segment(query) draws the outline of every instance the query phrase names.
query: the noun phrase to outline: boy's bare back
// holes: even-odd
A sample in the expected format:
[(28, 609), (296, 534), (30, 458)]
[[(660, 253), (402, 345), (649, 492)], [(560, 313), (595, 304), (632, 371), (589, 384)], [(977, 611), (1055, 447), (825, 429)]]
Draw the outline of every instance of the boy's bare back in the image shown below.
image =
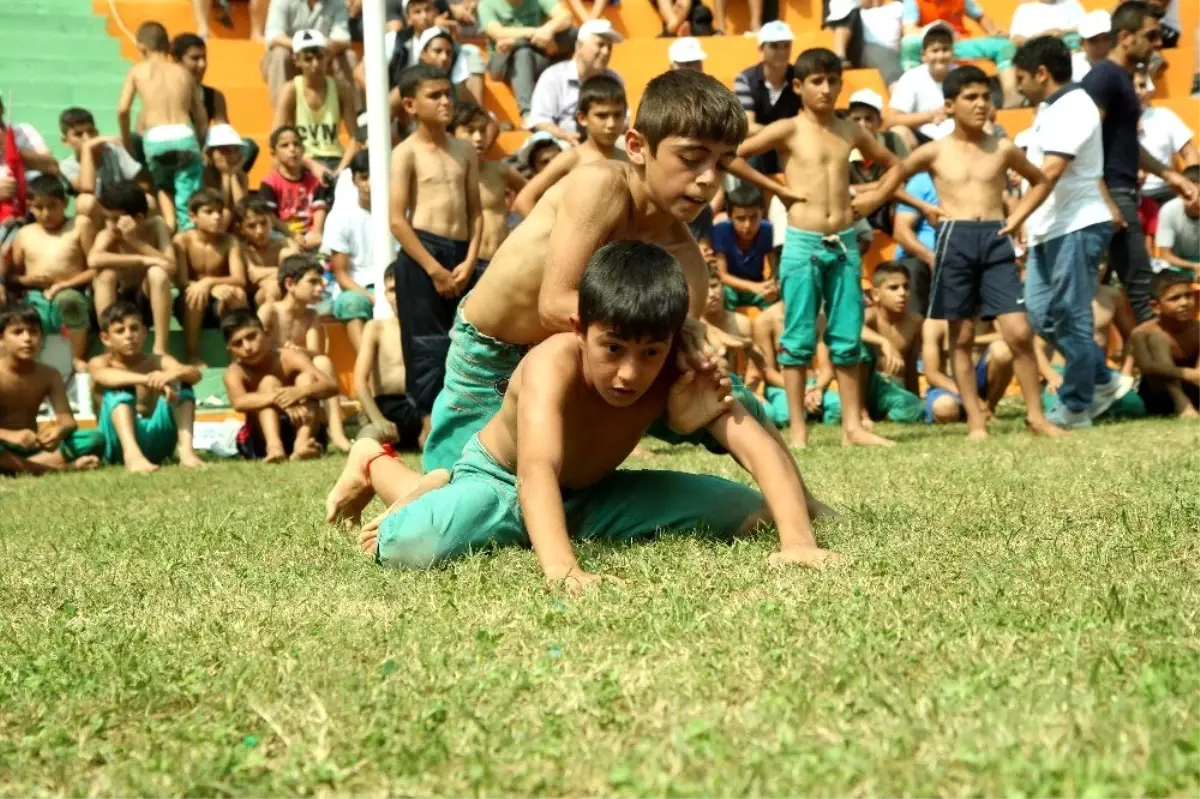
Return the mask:
[(400, 165), (411, 175), (408, 196), (408, 209), (411, 213), (410, 223), (413, 228), (457, 240), (469, 240), (468, 204), (466, 186), (471, 163), (475, 158), (474, 148), (470, 143), (448, 137), (442, 146), (420, 141), (417, 136), (409, 136), (394, 149), (392, 159), (392, 174), (396, 175)]
[(920, 163), (927, 163), (938, 195), (938, 203), (950, 220), (1003, 221), (1008, 216), (1004, 202), (1008, 170), (1015, 145), (1009, 140), (990, 134), (984, 134), (978, 142), (952, 135), (919, 147), (912, 157)]
[(26, 225), (20, 229), (13, 243), (14, 259), (23, 260), (25, 275), (59, 279), (76, 275), (85, 270), (88, 245), (84, 240), (90, 230), (90, 221), (85, 218), (68, 219), (60, 229), (53, 232), (47, 231), (38, 224)]
[(192, 125), (192, 113), (199, 89), (187, 68), (164, 59), (153, 58), (135, 64), (130, 70), (127, 77), (127, 86), (131, 86), (135, 94), (141, 97), (142, 120), (146, 129), (164, 125)]
[(401, 340), (399, 319), (394, 317), (389, 319), (369, 321), (364, 329), (363, 336), (364, 346), (369, 341), (373, 346), (372, 378), (376, 394), (397, 395), (406, 394), (406, 377)]
[(38, 412), (41, 405), (51, 394), (56, 384), (62, 387), (62, 378), (54, 368), (35, 362), (31, 371), (16, 371), (8, 367), (8, 359), (0, 357), (0, 429), (11, 430), (36, 430)]
[(663, 232), (648, 232), (643, 227), (645, 223), (635, 217), (635, 205), (631, 193), (632, 165), (606, 160), (580, 167), (545, 193), (532, 212), (505, 240), (464, 305), (464, 314), (483, 333), (512, 344), (535, 344), (560, 331), (547, 330), (539, 315), (539, 297), (548, 267), (546, 259), (553, 241), (556, 251), (577, 250), (580, 274), (590, 255), (604, 243), (631, 238), (657, 244), (679, 259), (689, 286), (691, 304), (688, 315), (697, 319), (703, 314), (707, 293), (708, 269), (688, 228), (676, 221)]

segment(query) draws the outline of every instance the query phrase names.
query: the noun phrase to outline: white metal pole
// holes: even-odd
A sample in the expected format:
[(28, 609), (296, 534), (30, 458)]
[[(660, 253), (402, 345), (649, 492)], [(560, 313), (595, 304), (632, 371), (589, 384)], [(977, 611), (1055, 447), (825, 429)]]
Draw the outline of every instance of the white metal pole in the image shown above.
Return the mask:
[[(393, 240), (389, 224), (391, 131), (388, 103), (387, 61), (384, 51), (384, 41), (386, 29), (385, 0), (365, 0), (362, 9), (363, 20), (364, 62), (366, 81), (366, 105), (371, 183), (372, 250), (378, 275), (382, 275), (383, 270), (392, 259)], [(376, 285), (375, 317), (379, 318), (391, 315), (381, 277)]]

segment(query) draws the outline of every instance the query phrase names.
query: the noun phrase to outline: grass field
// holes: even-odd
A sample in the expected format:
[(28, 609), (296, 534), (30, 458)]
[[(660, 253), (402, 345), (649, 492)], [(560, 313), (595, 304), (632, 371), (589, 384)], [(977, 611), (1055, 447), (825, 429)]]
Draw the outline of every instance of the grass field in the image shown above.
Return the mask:
[[(981, 447), (962, 440), (963, 430), (890, 430), (903, 444), (893, 451), (842, 451), (827, 428), (799, 461), (817, 493), (844, 511), (848, 520), (819, 530), (822, 543), (854, 556), (849, 566), (823, 572), (767, 570), (770, 537), (727, 543), (674, 537), (625, 548), (584, 546), (583, 566), (628, 580), (574, 600), (545, 588), (527, 550), (481, 555), (439, 572), (400, 573), (380, 569), (320, 519), (323, 497), (342, 463), (338, 458), (284, 468), (222, 463), (201, 475), (174, 468), (140, 479), (115, 471), (0, 482), (0, 795), (881, 795), (974, 795), (1193, 796), (1200, 792), (1200, 593), (1197, 583), (1200, 467), (1197, 426), (1171, 422), (1130, 423), (1084, 431), (1061, 445), (1032, 439), (1009, 420)], [(688, 449), (664, 450), (648, 464), (739, 476), (729, 461)]]

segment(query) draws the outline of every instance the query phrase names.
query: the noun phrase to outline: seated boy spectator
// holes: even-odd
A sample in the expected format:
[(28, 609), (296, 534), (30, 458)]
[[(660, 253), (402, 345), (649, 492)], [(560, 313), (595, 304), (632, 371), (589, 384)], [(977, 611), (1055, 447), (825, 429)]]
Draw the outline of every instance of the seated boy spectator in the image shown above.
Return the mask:
[(729, 363), (730, 373), (737, 375), (746, 384), (749, 364), (748, 354), (752, 347), (752, 327), (750, 318), (727, 308), (725, 302), (725, 288), (721, 283), (716, 269), (710, 267), (710, 272), (707, 299), (702, 319), (707, 323), (707, 340), (718, 351), (724, 349)]
[(903, 29), (904, 4), (897, 0), (829, 0), (824, 26), (833, 30), (833, 49), (843, 60), (848, 67), (879, 70), (886, 86), (892, 86), (903, 73), (899, 52)]
[(949, 117), (942, 88), (944, 80), (954, 67), (953, 35), (946, 26), (933, 26), (924, 34), (921, 50), (921, 64), (906, 70), (893, 87), (884, 121), (890, 130), (901, 136), (909, 149), (915, 149), (919, 144), (944, 136), (953, 124)]
[(85, 109), (72, 107), (60, 113), (59, 122), (63, 142), (74, 154), (59, 162), (59, 171), (76, 196), (76, 215), (89, 216), (94, 223), (102, 223), (102, 217), (96, 204), (96, 199), (104, 184), (124, 180), (134, 181), (148, 189), (152, 188), (149, 175), (116, 138), (99, 136), (93, 115)]
[[(794, 117), (801, 109), (801, 100), (794, 87), (794, 70), (790, 56), (794, 37), (790, 27), (782, 21), (775, 20), (763, 25), (757, 32), (756, 37), (762, 57), (761, 62), (742, 71), (735, 78), (733, 88), (748, 118), (750, 135), (777, 120)], [(748, 163), (763, 174), (774, 175), (783, 171), (777, 152), (772, 150), (746, 159)]]
[[(908, 155), (909, 149), (903, 138), (896, 131), (882, 131), (883, 98), (876, 92), (870, 89), (861, 89), (852, 94), (849, 100), (847, 118), (864, 129), (897, 158), (902, 159)], [(886, 171), (882, 165), (870, 160), (856, 147), (850, 154), (850, 182), (856, 193), (862, 191), (874, 191)], [(892, 229), (892, 217), (894, 213), (894, 202), (888, 202), (876, 209), (867, 220), (872, 228), (890, 234)]]
[(509, 234), (509, 195), (518, 195), (526, 185), (526, 180), (516, 169), (502, 161), (489, 160), (485, 158), (490, 138), (490, 120), (486, 111), (476, 104), (461, 103), (457, 108), (449, 129), (456, 138), (471, 142), (475, 150), (479, 166), (479, 183), (483, 223), (483, 230), (477, 262), (477, 271), (481, 273), (489, 265), (492, 257)]
[(779, 300), (778, 284), (774, 276), (777, 272), (777, 257), (774, 251), (774, 229), (770, 222), (764, 220), (763, 195), (759, 188), (749, 185), (742, 185), (726, 194), (726, 203), (729, 219), (713, 225), (712, 246), (716, 256), (719, 279), (725, 287), (725, 307), (731, 310), (744, 306), (765, 308)]
[(223, 379), (232, 407), (246, 416), (246, 422), (238, 436), (238, 451), (248, 459), (262, 459), (268, 463), (316, 458), (321, 454), (326, 438), (326, 430), (319, 402), (337, 395), (336, 382), (316, 368), (306, 351), (295, 347), (277, 348), (269, 340), (258, 317), (246, 309), (237, 309), (221, 319), (221, 328), (232, 362)]
[[(910, 69), (918, 64), (924, 36), (935, 24), (948, 28), (953, 34), (953, 54), (956, 58), (969, 60), (984, 59), (994, 62), (1004, 98), (1004, 107), (1017, 107), (1022, 101), (1016, 87), (1016, 77), (1012, 62), (1016, 47), (985, 13), (976, 0), (944, 0), (934, 3), (921, 0), (904, 0), (904, 34), (901, 44), (901, 57), (903, 68)], [(984, 37), (972, 37), (965, 24), (966, 17), (973, 19), (984, 31)]]
[(1013, 44), (1020, 46), (1027, 40), (1045, 35), (1063, 38), (1072, 38), (1077, 34), (1085, 13), (1078, 0), (1023, 0), (1014, 11), (1008, 34)]
[(271, 206), (256, 192), (242, 199), (237, 208), (237, 230), (247, 270), (248, 284), (253, 293), (254, 305), (259, 308), (265, 303), (280, 300), (283, 295), (279, 280), (279, 269), (282, 258), (300, 251), (295, 242), (276, 231), (277, 219)]
[(193, 195), (189, 201), (188, 212), (192, 228), (175, 236), (177, 285), (180, 291), (175, 308), (184, 332), (186, 358), (190, 364), (203, 367), (199, 349), (202, 328), (218, 328), (220, 317), (230, 310), (247, 307), (245, 263), (236, 237), (222, 230), (222, 216), (226, 208), (220, 193), (211, 189), (205, 189)]
[(223, 232), (232, 226), (234, 211), (239, 203), (249, 194), (248, 181), (244, 163), (244, 150), (238, 133), (229, 124), (215, 124), (210, 127), (205, 146), (205, 168), (202, 182), (205, 189), (214, 190), (220, 193), (225, 206), (221, 218)]
[[(137, 44), (143, 60), (131, 68), (124, 83), (118, 105), (118, 122), (123, 144), (127, 150), (132, 150), (131, 111), (135, 99), (140, 96), (142, 102), (143, 150), (154, 185), (172, 209), (186, 208), (190, 196), (201, 187), (203, 167), (199, 143), (207, 131), (208, 123), (199, 88), (189, 71), (170, 59), (168, 33), (159, 22), (145, 22), (137, 30)], [(180, 220), (180, 229), (186, 228), (187, 220)]]
[[(1189, 202), (1182, 197), (1175, 197), (1161, 207), (1158, 214), (1155, 241), (1157, 245), (1159, 258), (1174, 268), (1182, 270), (1194, 280), (1200, 277), (1200, 197)], [(1193, 182), (1200, 182), (1200, 166), (1191, 166), (1184, 170), (1183, 175)]]
[(320, 244), (328, 208), (327, 189), (304, 164), (304, 142), (297, 128), (285, 126), (272, 131), (270, 145), (276, 166), (263, 178), (259, 193), (271, 206), (280, 222), (302, 248), (314, 251)]
[[(19, 304), (0, 309), (0, 475), (25, 474), (41, 474), (52, 471), (95, 468), (99, 463), (100, 441), (93, 431), (78, 431), (70, 407), (61, 375), (54, 369), (37, 361), (44, 337), (38, 312), (30, 306)], [(39, 431), (37, 421), (39, 409), (47, 399), (55, 415), (54, 422)]]
[[(897, 246), (895, 257), (897, 262), (907, 270), (910, 278), (910, 309), (923, 315), (928, 311), (929, 294), (937, 231), (934, 225), (914, 207), (902, 203), (896, 206), (892, 234)], [(931, 177), (925, 172), (910, 176), (905, 185), (905, 192), (908, 196), (934, 206), (938, 203), (937, 193)]]
[[(344, 168), (358, 148), (355, 138), (357, 103), (350, 85), (338, 82), (328, 71), (325, 37), (318, 30), (300, 30), (294, 35), (292, 46), (293, 58), (299, 74), (283, 86), (274, 107), (273, 129), (293, 128), (300, 134), (306, 156), (334, 174)], [(344, 126), (350, 144), (350, 148), (344, 148), (338, 136), (338, 125)]]
[(1080, 50), (1072, 55), (1072, 82), (1080, 83), (1095, 63), (1105, 60), (1112, 47), (1111, 15), (1106, 10), (1095, 10), (1086, 13), (1079, 23)]
[(1143, 374), (1138, 390), (1149, 415), (1173, 415), (1183, 418), (1197, 418), (1200, 405), (1200, 323), (1196, 319), (1196, 303), (1193, 277), (1176, 272), (1163, 272), (1154, 280), (1154, 295), (1151, 302), (1156, 318), (1138, 325), (1131, 334), (1131, 346), (1136, 364)]
[(924, 319), (923, 315), (910, 309), (909, 278), (906, 268), (894, 262), (886, 261), (877, 265), (872, 276), (871, 306), (866, 309), (863, 336), (863, 342), (871, 348), (876, 370), (885, 378), (897, 381), (912, 395), (917, 405), (917, 414), (911, 419), (891, 419), (895, 421), (914, 421), (919, 414), (918, 362), (921, 356), (921, 330)]
[(517, 163), (526, 178), (531, 180), (547, 168), (552, 161), (566, 148), (550, 134), (543, 132), (537, 132), (528, 138), (517, 155)]
[(201, 379), (200, 369), (182, 364), (169, 356), (144, 353), (146, 330), (139, 309), (131, 303), (119, 300), (107, 308), (99, 320), (100, 336), (106, 352), (89, 360), (88, 366), (93, 382), (103, 397), (97, 425), (104, 438), (104, 462), (124, 465), (127, 471), (138, 473), (153, 472), (178, 449), (180, 465), (188, 467), (204, 466), (192, 447), (195, 399), (192, 387)]
[(14, 238), (10, 255), (17, 283), (25, 288), (24, 301), (38, 311), (44, 333), (58, 334), (65, 330), (71, 342), (73, 365), (76, 372), (84, 372), (88, 338), (89, 320), (88, 299), (85, 294), (95, 275), (87, 265), (87, 254), (94, 242), (95, 232), (91, 222), (86, 216), (71, 218), (66, 217), (66, 194), (61, 181), (52, 175), (40, 175), (28, 182), (28, 205), (35, 222), (21, 228)]
[(513, 203), (513, 210), (527, 217), (543, 194), (577, 166), (605, 159), (627, 161), (624, 151), (616, 146), (626, 131), (627, 102), (623, 84), (618, 79), (602, 74), (587, 78), (580, 87), (576, 115), (578, 130), (587, 138), (578, 146), (569, 148), (560, 154), (522, 189)]
[(350, 81), (356, 59), (354, 52), (350, 50), (349, 16), (345, 0), (270, 0), (265, 27), (266, 51), (260, 65), (263, 77), (267, 81), (271, 106), (276, 105), (284, 85), (297, 74), (292, 51), (293, 38), (302, 30), (315, 29), (325, 37), (333, 74), (346, 81)]
[(452, 33), (440, 27), (432, 27), (423, 32), (414, 43), (419, 62), (432, 65), (449, 75), (454, 90), (456, 101), (478, 103), (483, 101), (483, 75), (484, 69), (481, 56), (478, 62), (479, 73), (473, 73), (471, 61), (467, 56), (468, 48), (475, 49), (472, 45), (459, 48)]
[[(952, 372), (950, 353), (949, 328), (946, 320), (926, 319), (923, 323), (921, 332), (923, 373), (927, 386), (924, 402), (924, 422), (931, 424), (943, 424), (966, 421), (967, 415)], [(980, 413), (987, 417), (992, 417), (999, 402), (1004, 396), (1013, 377), (1012, 352), (997, 333), (976, 334), (975, 340), (978, 356), (973, 366)]]
[(371, 194), (369, 164), (369, 154), (366, 150), (356, 153), (350, 162), (349, 169), (358, 192), (358, 203), (353, 206), (338, 205), (328, 217), (323, 237), (323, 250), (331, 254), (329, 266), (336, 284), (332, 309), (335, 319), (345, 324), (353, 349), (358, 352), (365, 323), (373, 317), (376, 288), (381, 279), (378, 265), (392, 261), (398, 248), (393, 244), (389, 252), (376, 257), (373, 252), (371, 224)]
[(369, 423), (359, 431), (358, 437), (393, 443), (400, 449), (419, 449), (422, 426), (422, 416), (406, 395), (406, 382), (399, 319), (395, 314), (394, 284), (395, 280), (395, 264), (390, 264), (383, 274), (383, 287), (388, 304), (392, 307), (393, 314), (385, 319), (368, 321), (364, 328), (355, 363), (355, 391)]
[[(1187, 168), (1200, 164), (1200, 153), (1193, 142), (1193, 134), (1191, 129), (1171, 108), (1149, 105), (1153, 89), (1145, 69), (1139, 68), (1134, 72), (1134, 84), (1142, 109), (1138, 127), (1138, 140), (1142, 148), (1161, 163), (1172, 168), (1179, 159)], [(1142, 195), (1150, 198), (1161, 206), (1176, 196), (1176, 192), (1160, 176), (1147, 173), (1142, 188)]]
[[(730, 382), (677, 372), (671, 352), (688, 312), (688, 287), (678, 261), (656, 245), (621, 240), (604, 246), (592, 256), (581, 280), (575, 333), (556, 334), (534, 347), (516, 369), (499, 411), (472, 441), (452, 471), (437, 470), (421, 478), (394, 459), (381, 457), (378, 443), (361, 441), (327, 501), (327, 519), (357, 515), (375, 491), (389, 504), (417, 489), (404, 503), (396, 502), (379, 522), (364, 527), (363, 546), (389, 567), (424, 568), (459, 557), (488, 544), (532, 546), (546, 578), (579, 592), (601, 578), (581, 570), (570, 545), (571, 535), (624, 542), (662, 530), (687, 531), (700, 526), (724, 535), (750, 530), (770, 515), (780, 535), (780, 551), (770, 562), (820, 566), (834, 559), (815, 543), (799, 477), (765, 428), (750, 421), (745, 410), (728, 395)], [(652, 422), (665, 414), (668, 426), (682, 434), (706, 426), (740, 463), (746, 464), (766, 495), (720, 478), (662, 471), (617, 471)]]
[[(171, 53), (173, 60), (191, 73), (195, 82), (201, 89), (204, 107), (210, 130), (213, 126), (231, 124), (228, 113), (227, 103), (224, 93), (217, 88), (204, 84), (204, 80), (207, 68), (207, 46), (204, 39), (193, 33), (180, 33), (171, 41)], [(243, 168), (247, 174), (251, 171), (259, 153), (259, 147), (256, 141), (250, 138), (242, 138), (241, 143), (244, 155)], [(253, 0), (253, 5), (262, 0)]]
[(478, 14), (480, 26), (489, 41), (489, 71), (493, 79), (509, 83), (516, 98), (521, 119), (528, 116), (537, 79), (552, 62), (570, 54), (573, 37), (569, 34), (573, 18), (567, 5), (559, 0), (480, 0)]
[(144, 311), (148, 303), (154, 328), (153, 353), (167, 355), (172, 305), (171, 287), (176, 270), (176, 261), (170, 233), (161, 218), (150, 216), (145, 194), (137, 184), (125, 181), (105, 186), (98, 198), (106, 225), (98, 231), (88, 256), (88, 265), (95, 273), (93, 288), (96, 313), (99, 318), (114, 301), (122, 299), (132, 302)]

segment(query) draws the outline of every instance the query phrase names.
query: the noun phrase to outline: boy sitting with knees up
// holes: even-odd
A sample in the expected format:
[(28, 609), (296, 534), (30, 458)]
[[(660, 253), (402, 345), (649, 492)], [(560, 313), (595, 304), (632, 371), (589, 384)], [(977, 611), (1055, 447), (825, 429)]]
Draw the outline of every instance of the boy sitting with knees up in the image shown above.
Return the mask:
[(178, 296), (175, 309), (184, 331), (186, 357), (189, 363), (203, 367), (199, 351), (201, 328), (216, 328), (222, 315), (230, 309), (247, 307), (245, 265), (237, 238), (223, 230), (222, 220), (226, 207), (222, 195), (214, 189), (203, 189), (190, 197), (187, 210), (191, 227), (175, 236)]
[[(88, 469), (97, 467), (102, 444), (94, 431), (78, 431), (69, 404), (61, 375), (54, 369), (37, 361), (44, 339), (39, 311), (28, 305), (15, 305), (0, 309), (0, 475), (21, 474), (37, 474), (70, 469)], [(55, 415), (55, 421), (43, 430), (38, 430), (37, 418), (40, 405), (48, 400)]]
[(76, 372), (84, 372), (88, 338), (89, 318), (88, 299), (85, 294), (92, 282), (94, 273), (87, 265), (87, 254), (94, 241), (95, 230), (87, 216), (66, 217), (66, 194), (60, 179), (50, 175), (40, 175), (27, 183), (28, 207), (34, 218), (34, 224), (23, 226), (14, 238), (10, 255), (17, 283), (25, 288), (24, 301), (35, 308), (40, 316), (43, 332), (59, 333), (65, 329), (71, 343), (73, 367)]
[(59, 162), (60, 175), (69, 182), (71, 192), (76, 195), (76, 215), (89, 217), (93, 223), (101, 225), (104, 221), (95, 200), (106, 183), (132, 179), (148, 191), (153, 189), (148, 173), (120, 143), (116, 137), (99, 136), (93, 115), (84, 108), (72, 107), (60, 113), (59, 124), (63, 142), (74, 154)]
[(232, 407), (246, 416), (246, 422), (238, 436), (238, 448), (243, 457), (263, 460), (268, 463), (316, 458), (321, 454), (326, 438), (326, 432), (320, 401), (334, 397), (338, 391), (335, 381), (317, 369), (306, 351), (295, 347), (277, 348), (268, 338), (258, 317), (247, 309), (236, 309), (221, 319), (221, 330), (233, 362), (226, 372), (224, 381)]
[(1183, 418), (1197, 418), (1200, 405), (1200, 324), (1196, 319), (1195, 289), (1191, 276), (1168, 270), (1157, 276), (1153, 285), (1152, 307), (1157, 317), (1138, 326), (1131, 333), (1131, 345), (1135, 361), (1143, 376), (1138, 391), (1149, 415), (1173, 415)]
[(864, 407), (870, 418), (901, 423), (919, 421), (922, 413), (917, 366), (921, 351), (922, 316), (908, 310), (909, 298), (909, 276), (905, 268), (893, 262), (881, 262), (873, 273), (872, 306), (866, 310), (862, 337), (865, 346)]
[(99, 429), (104, 438), (104, 459), (106, 463), (123, 464), (129, 472), (153, 472), (178, 449), (180, 465), (188, 467), (204, 466), (192, 447), (195, 400), (192, 386), (201, 379), (200, 369), (182, 364), (170, 356), (144, 353), (146, 330), (138, 307), (128, 302), (118, 301), (108, 307), (99, 319), (101, 340), (106, 352), (90, 360), (88, 366), (93, 381), (103, 397), (98, 419)]
[(779, 300), (779, 287), (775, 278), (768, 276), (776, 274), (776, 256), (773, 249), (774, 229), (771, 222), (764, 220), (763, 194), (756, 186), (743, 184), (726, 194), (726, 203), (729, 219), (715, 224), (712, 230), (712, 247), (715, 254), (720, 282), (725, 286), (725, 306), (731, 310), (744, 306), (764, 308)]
[(314, 250), (320, 246), (329, 203), (328, 189), (304, 163), (305, 146), (300, 133), (295, 127), (285, 126), (274, 130), (270, 137), (270, 145), (276, 166), (263, 177), (258, 193), (271, 207), (282, 226), (299, 246), (307, 250)]
[(385, 319), (368, 321), (363, 331), (355, 365), (355, 391), (370, 423), (359, 431), (359, 437), (394, 443), (399, 449), (418, 449), (422, 425), (421, 416), (406, 394), (406, 378), (400, 332), (400, 320), (395, 314), (395, 264), (390, 264), (384, 272), (383, 283), (386, 299), (393, 312), (391, 316)]
[[(928, 386), (924, 400), (924, 420), (930, 424), (945, 424), (966, 421), (968, 417), (963, 399), (958, 390), (958, 382), (953, 376), (951, 356), (952, 345), (947, 321), (937, 319), (927, 319), (923, 322), (921, 334), (921, 355), (925, 378)], [(979, 354), (971, 369), (976, 389), (976, 403), (983, 418), (993, 418), (997, 407), (1013, 378), (1013, 353), (997, 331), (982, 333), (975, 331), (974, 342)]]
[[(620, 241), (603, 246), (591, 258), (581, 280), (573, 333), (555, 334), (533, 348), (516, 369), (499, 411), (469, 444), (452, 471), (436, 470), (422, 477), (385, 454), (377, 442), (359, 441), (327, 502), (327, 519), (358, 516), (374, 491), (392, 505), (382, 519), (365, 527), (362, 543), (385, 566), (427, 568), (490, 545), (531, 545), (546, 578), (579, 592), (602, 579), (579, 568), (570, 537), (627, 542), (662, 530), (689, 531), (702, 526), (725, 535), (751, 531), (764, 521), (775, 521), (782, 549), (770, 562), (820, 566), (834, 558), (814, 540), (800, 482), (787, 454), (731, 396), (729, 379), (676, 370), (675, 346), (688, 313), (688, 287), (681, 265), (656, 244)], [(617, 471), (653, 421), (665, 413), (668, 424), (681, 434), (706, 426), (757, 479), (763, 494), (721, 478), (665, 471)]]
[(299, 247), (291, 240), (275, 231), (277, 220), (273, 209), (267, 200), (257, 194), (250, 194), (237, 204), (237, 229), (255, 305), (260, 308), (264, 303), (277, 301), (284, 296), (279, 282), (279, 270), (282, 259), (299, 251)]
[(122, 181), (104, 187), (98, 199), (105, 219), (105, 227), (98, 231), (88, 256), (88, 265), (96, 274), (93, 284), (95, 307), (98, 317), (117, 299), (128, 300), (143, 309), (149, 304), (154, 329), (153, 353), (167, 355), (172, 302), (171, 285), (177, 267), (170, 232), (160, 217), (150, 217), (146, 195), (136, 183)]
[[(331, 360), (325, 353), (326, 341), (323, 328), (318, 315), (313, 306), (319, 302), (325, 287), (322, 264), (316, 255), (298, 252), (285, 258), (279, 272), (279, 283), (284, 295), (281, 300), (260, 306), (258, 316), (271, 345), (279, 349), (298, 348), (306, 352), (318, 370), (336, 383), (336, 372)], [(349, 451), (350, 443), (344, 432), (339, 401), (336, 394), (326, 402), (326, 420), (329, 440), (338, 450)]]

